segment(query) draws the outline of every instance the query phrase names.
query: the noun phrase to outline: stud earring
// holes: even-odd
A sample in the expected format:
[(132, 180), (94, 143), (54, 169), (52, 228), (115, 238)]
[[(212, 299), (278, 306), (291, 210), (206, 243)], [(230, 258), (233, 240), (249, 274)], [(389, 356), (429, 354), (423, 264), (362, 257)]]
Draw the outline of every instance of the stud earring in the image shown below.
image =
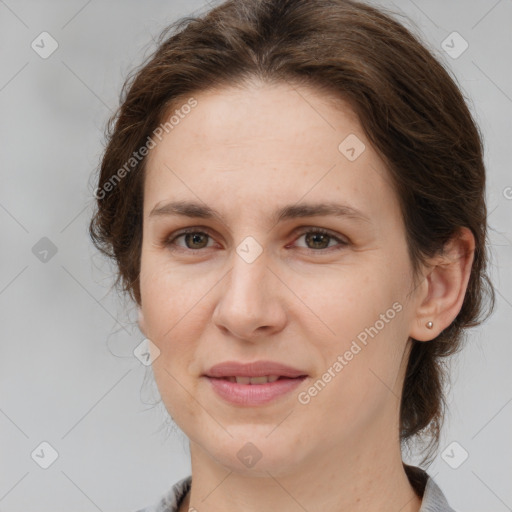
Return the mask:
[(426, 327), (429, 329), (432, 329), (433, 327), (433, 323), (434, 322), (430, 321), (426, 323)]

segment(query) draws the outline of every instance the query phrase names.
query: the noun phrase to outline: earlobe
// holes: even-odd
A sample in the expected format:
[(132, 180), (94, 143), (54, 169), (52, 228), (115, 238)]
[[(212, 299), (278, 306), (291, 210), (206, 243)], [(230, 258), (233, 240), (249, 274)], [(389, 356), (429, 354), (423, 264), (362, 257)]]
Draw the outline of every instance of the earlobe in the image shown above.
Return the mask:
[(461, 309), (471, 273), (471, 269), (474, 257), (474, 251), (475, 243), (473, 233), (467, 228), (462, 228), (445, 246), (442, 254), (436, 256), (429, 262), (430, 272), (425, 278), (425, 285), (426, 291), (417, 308), (415, 321), (409, 336), (419, 341), (428, 341), (434, 338), (442, 331), (452, 323)]

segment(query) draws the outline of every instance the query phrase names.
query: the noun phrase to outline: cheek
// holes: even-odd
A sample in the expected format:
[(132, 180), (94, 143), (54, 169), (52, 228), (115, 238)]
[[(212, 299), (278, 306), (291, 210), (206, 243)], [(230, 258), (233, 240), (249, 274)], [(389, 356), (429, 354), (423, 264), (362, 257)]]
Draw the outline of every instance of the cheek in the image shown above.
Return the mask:
[(392, 386), (395, 381), (404, 347), (405, 309), (402, 285), (393, 279), (393, 269), (382, 271), (374, 264), (360, 269), (352, 268), (348, 271), (338, 271), (336, 279), (326, 277), (315, 280), (315, 286), (310, 280), (300, 279), (301, 287), (297, 294), (307, 298), (307, 303), (317, 316), (308, 311), (300, 322), (306, 337), (312, 343), (322, 365), (319, 365), (320, 379), (334, 383), (328, 385), (332, 391), (325, 394), (325, 400), (333, 403), (360, 403), (387, 390), (379, 379)]
[(142, 262), (141, 269), (141, 288), (142, 306), (147, 336), (159, 349), (159, 357), (153, 361), (153, 368), (158, 385), (167, 383), (161, 393), (173, 397), (179, 392), (179, 382), (188, 389), (196, 384), (196, 378), (203, 371), (198, 362), (199, 352), (203, 360), (209, 361), (208, 346), (199, 347), (201, 340), (205, 339), (204, 331), (211, 327), (212, 293), (216, 284), (222, 276), (204, 267), (204, 272), (198, 267), (173, 265), (165, 258), (150, 253)]
[(192, 279), (190, 273), (183, 269), (163, 261), (164, 258), (150, 253), (142, 258), (140, 283), (142, 306), (145, 322), (148, 331), (157, 342), (174, 336), (175, 331), (182, 329), (181, 325), (189, 323), (189, 316), (194, 314), (204, 293), (203, 289), (206, 284), (200, 277)]
[(154, 266), (150, 272), (149, 264), (141, 273), (141, 286), (142, 306), (148, 338), (158, 347), (159, 354), (152, 364), (154, 378), (165, 406), (172, 419), (180, 425), (192, 423), (200, 412), (190, 399), (191, 395), (195, 397), (197, 381), (192, 377), (190, 370), (197, 356), (197, 344), (205, 325), (204, 304), (201, 299), (204, 295), (200, 280), (184, 279), (184, 274), (176, 270), (172, 271)]
[(165, 401), (169, 394), (174, 394), (177, 386), (175, 379), (179, 379), (179, 366), (186, 362), (187, 340), (183, 328), (189, 320), (186, 314), (186, 307), (179, 292), (181, 284), (167, 272), (163, 272), (148, 258), (142, 259), (140, 283), (142, 311), (145, 327), (145, 334), (157, 348), (158, 357), (153, 360), (152, 366), (156, 382)]
[(318, 327), (316, 339), (324, 338), (326, 346), (332, 345), (336, 349), (342, 348), (347, 341), (354, 338), (365, 329), (379, 320), (379, 315), (386, 312), (398, 298), (398, 291), (389, 278), (390, 272), (380, 272), (371, 262), (359, 268), (352, 266), (344, 268), (340, 267), (331, 271), (324, 271), (314, 276), (289, 276), (288, 281), (293, 283), (293, 289), (297, 296), (303, 299), (304, 306), (295, 301), (298, 305), (293, 307), (296, 311), (300, 310), (304, 313), (298, 321), (308, 328)]
[[(319, 373), (301, 397), (303, 401), (310, 400), (309, 405), (302, 406), (305, 420), (325, 429), (328, 417), (329, 430), (349, 436), (365, 431), (368, 425), (374, 424), (384, 417), (390, 417), (388, 412), (398, 404), (397, 397), (400, 391), (396, 386), (400, 382), (397, 378), (404, 348), (401, 339), (401, 315), (405, 313), (399, 304), (390, 302), (384, 294), (360, 292), (351, 296), (351, 300), (343, 300), (333, 301), (322, 310), (324, 317), (336, 334), (322, 339), (316, 338), (316, 354), (321, 363), (318, 367)], [(385, 320), (381, 319), (380, 314), (384, 315)], [(319, 411), (316, 415), (311, 411)]]

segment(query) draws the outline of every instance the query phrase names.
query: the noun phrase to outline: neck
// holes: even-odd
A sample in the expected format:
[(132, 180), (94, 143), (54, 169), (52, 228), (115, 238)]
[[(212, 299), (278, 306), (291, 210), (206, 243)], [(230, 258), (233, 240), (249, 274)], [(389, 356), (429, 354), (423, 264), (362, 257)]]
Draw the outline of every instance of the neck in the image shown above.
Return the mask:
[(192, 488), (179, 511), (200, 510), (207, 512), (233, 512), (238, 511), (255, 512), (263, 510), (279, 510), (283, 512), (295, 512), (299, 510), (321, 510), (325, 512), (390, 512), (418, 512), (421, 506), (421, 499), (415, 492), (404, 469), (399, 447), (393, 451), (393, 458), (382, 445), (376, 448), (348, 451), (345, 446), (316, 456), (315, 460), (306, 460), (294, 470), (282, 474), (275, 471), (265, 471), (260, 475), (245, 474), (226, 468), (213, 459), (198, 445), (191, 441)]

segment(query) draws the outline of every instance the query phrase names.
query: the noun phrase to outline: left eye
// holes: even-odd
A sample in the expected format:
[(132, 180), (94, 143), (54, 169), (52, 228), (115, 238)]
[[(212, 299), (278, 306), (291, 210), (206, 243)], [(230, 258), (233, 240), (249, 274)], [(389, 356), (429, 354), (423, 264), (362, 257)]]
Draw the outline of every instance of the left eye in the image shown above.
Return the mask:
[[(348, 245), (348, 243), (336, 236), (325, 230), (321, 229), (314, 229), (302, 233), (297, 240), (303, 237), (305, 237), (306, 248), (314, 251), (328, 248), (330, 242), (334, 241), (338, 242), (338, 246), (344, 246)], [(313, 247), (308, 246), (310, 243)]]

